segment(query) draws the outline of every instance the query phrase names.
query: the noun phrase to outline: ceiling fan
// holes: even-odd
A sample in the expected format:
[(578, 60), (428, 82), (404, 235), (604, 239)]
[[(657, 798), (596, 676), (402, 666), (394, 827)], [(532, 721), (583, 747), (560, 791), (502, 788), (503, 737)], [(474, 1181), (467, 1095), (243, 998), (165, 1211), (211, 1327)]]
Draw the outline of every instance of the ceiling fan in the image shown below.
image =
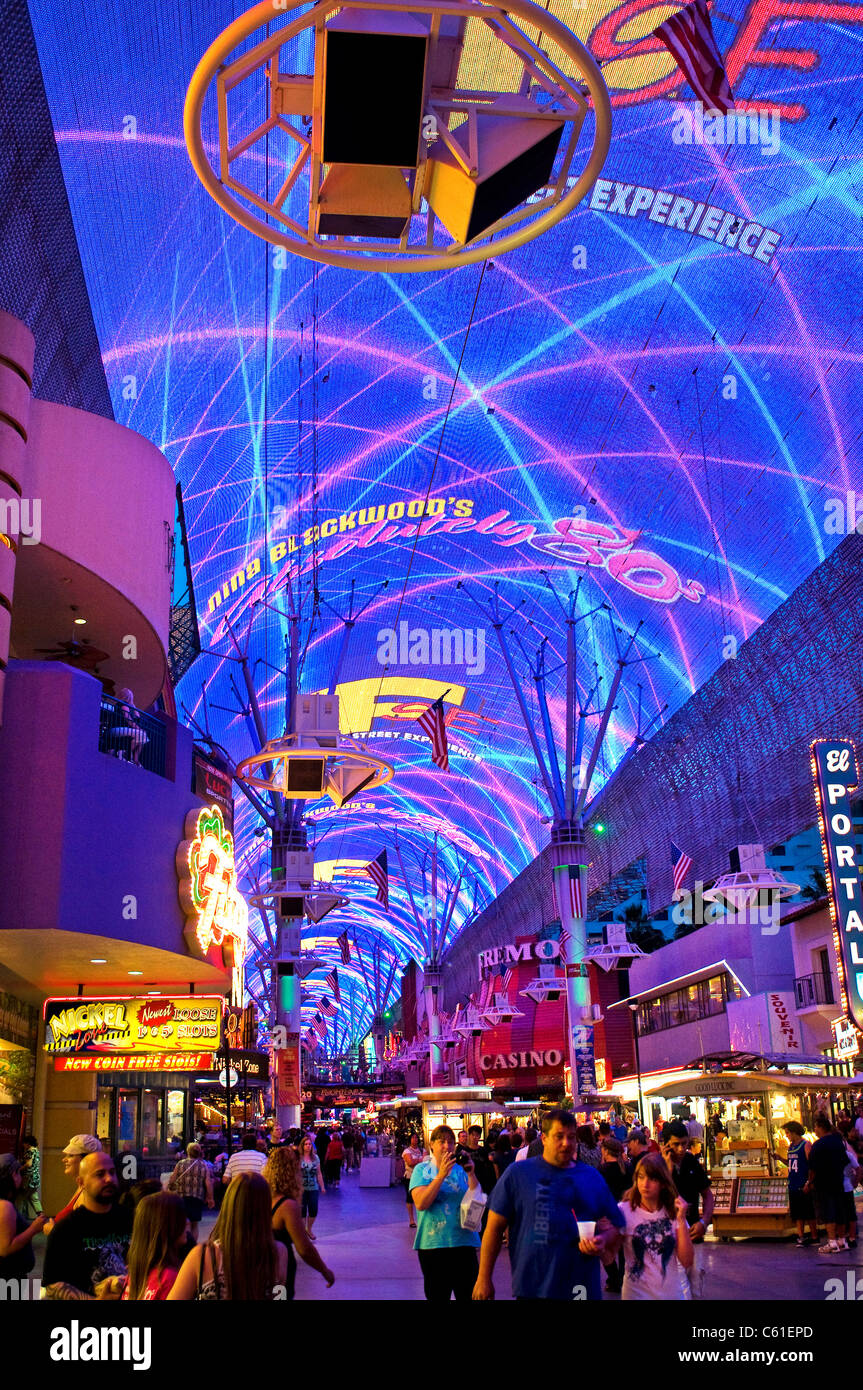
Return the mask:
[(59, 641), (54, 647), (35, 649), (37, 653), (46, 655), (47, 660), (61, 661), (81, 667), (88, 670), (93, 670), (108, 658), (109, 654), (85, 640), (70, 639), (65, 641)]

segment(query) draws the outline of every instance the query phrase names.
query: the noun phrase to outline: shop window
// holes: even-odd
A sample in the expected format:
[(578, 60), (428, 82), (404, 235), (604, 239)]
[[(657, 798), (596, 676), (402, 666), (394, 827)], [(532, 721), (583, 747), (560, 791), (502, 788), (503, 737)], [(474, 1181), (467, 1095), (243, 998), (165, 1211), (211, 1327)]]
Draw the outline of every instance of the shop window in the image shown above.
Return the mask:
[(117, 1114), (116, 1137), (117, 1146), (120, 1151), (130, 1151), (136, 1147), (138, 1135), (138, 1108), (139, 1092), (135, 1090), (119, 1091), (117, 1098)]
[(158, 1151), (162, 1146), (162, 1122), (164, 1094), (161, 1090), (144, 1089), (142, 1097), (142, 1145), (145, 1150)]
[(688, 1021), (685, 991), (677, 990), (666, 996), (669, 1027), (677, 1026)]
[(185, 1131), (185, 1114), (186, 1092), (182, 1090), (168, 1090), (166, 1098), (167, 1113), (166, 1128), (166, 1143), (183, 1142)]
[(703, 992), (703, 1007), (705, 1016), (714, 1015), (725, 1011), (725, 1001), (724, 978), (720, 975), (703, 982), (702, 986)]
[(114, 1095), (113, 1089), (100, 1089), (98, 1095), (96, 1132), (105, 1152), (111, 1152), (111, 1113)]

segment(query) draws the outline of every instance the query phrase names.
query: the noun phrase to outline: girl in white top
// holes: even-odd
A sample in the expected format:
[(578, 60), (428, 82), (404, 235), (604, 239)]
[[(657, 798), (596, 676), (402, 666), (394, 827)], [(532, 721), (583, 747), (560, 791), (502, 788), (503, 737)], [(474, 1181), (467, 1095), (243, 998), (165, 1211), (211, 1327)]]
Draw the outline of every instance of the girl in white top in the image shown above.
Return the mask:
[(635, 1170), (634, 1185), (618, 1206), (624, 1218), (624, 1255), (625, 1269), (622, 1290), (622, 1300), (684, 1300), (691, 1297), (688, 1281), (684, 1273), (693, 1267), (694, 1252), (686, 1219), (687, 1203), (677, 1192), (664, 1162), (654, 1154), (640, 1158)]

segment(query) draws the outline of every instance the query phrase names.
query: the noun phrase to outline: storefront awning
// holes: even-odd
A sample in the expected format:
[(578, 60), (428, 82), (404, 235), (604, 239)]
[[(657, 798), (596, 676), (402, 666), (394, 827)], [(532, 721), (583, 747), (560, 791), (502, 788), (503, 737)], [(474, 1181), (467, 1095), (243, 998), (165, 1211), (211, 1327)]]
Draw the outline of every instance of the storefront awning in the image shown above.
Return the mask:
[(645, 1098), (710, 1097), (720, 1098), (724, 1096), (760, 1094), (778, 1089), (833, 1091), (840, 1090), (859, 1090), (863, 1085), (863, 1076), (839, 1077), (822, 1075), (791, 1075), (783, 1073), (740, 1072), (736, 1073), (693, 1073), (691, 1080), (675, 1080), (644, 1091)]

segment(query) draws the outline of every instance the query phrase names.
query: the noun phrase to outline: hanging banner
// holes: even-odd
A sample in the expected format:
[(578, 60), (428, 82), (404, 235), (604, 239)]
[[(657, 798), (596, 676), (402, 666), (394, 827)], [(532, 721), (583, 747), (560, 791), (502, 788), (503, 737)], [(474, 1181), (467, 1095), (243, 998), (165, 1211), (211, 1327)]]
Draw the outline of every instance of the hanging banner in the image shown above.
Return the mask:
[(815, 740), (811, 746), (812, 762), (837, 962), (843, 1011), (858, 1028), (863, 1028), (863, 899), (851, 808), (851, 794), (858, 784), (855, 744), (849, 739)]
[(299, 1034), (287, 1034), (287, 1047), (275, 1051), (277, 1100), (278, 1106), (300, 1105), (301, 1101), (300, 1069), (299, 1060)]
[(593, 1036), (593, 1029), (585, 1026), (578, 1026), (572, 1029), (572, 1052), (575, 1068), (575, 1079), (574, 1096), (595, 1095), (597, 1088)]

